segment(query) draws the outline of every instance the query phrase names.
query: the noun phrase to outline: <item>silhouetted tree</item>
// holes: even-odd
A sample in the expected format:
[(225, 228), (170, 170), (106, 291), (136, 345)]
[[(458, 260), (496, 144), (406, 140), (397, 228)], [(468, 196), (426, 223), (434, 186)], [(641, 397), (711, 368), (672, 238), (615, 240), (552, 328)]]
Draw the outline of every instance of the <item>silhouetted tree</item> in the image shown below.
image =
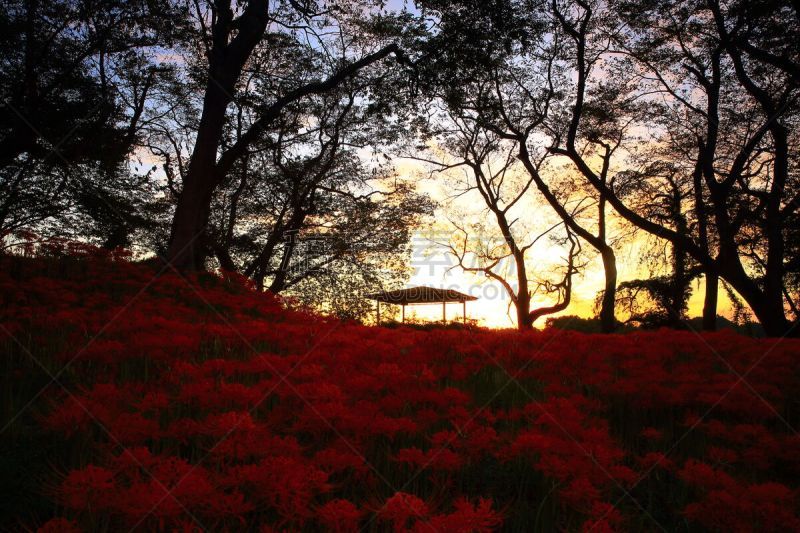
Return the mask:
[[(530, 329), (538, 318), (565, 310), (571, 301), (573, 276), (578, 272), (577, 256), (580, 252), (580, 245), (567, 226), (565, 238), (561, 239), (568, 248), (563, 278), (557, 282), (546, 279), (537, 281), (529, 273), (529, 260), (525, 256), (541, 238), (551, 234), (562, 224), (557, 224), (541, 232), (530, 232), (520, 227), (520, 217), (525, 210), (535, 180), (515, 159), (515, 145), (469, 121), (451, 115), (450, 120), (441, 126), (447, 132), (438, 137), (438, 147), (446, 149), (447, 157), (443, 160), (424, 159), (438, 172), (459, 176), (453, 179), (453, 200), (470, 194), (481, 199), (481, 204), (490, 218), (489, 226), (479, 223), (470, 225), (475, 228), (471, 234), (467, 221), (451, 221), (458, 233), (449, 242), (441, 243), (457, 261), (463, 271), (483, 275), (499, 283), (507, 293), (514, 307), (517, 327), (522, 331)], [(540, 291), (557, 298), (552, 305), (531, 309), (532, 298)], [(509, 259), (513, 264), (513, 275), (502, 269)], [(492, 237), (499, 232), (499, 238)]]
[(156, 57), (155, 47), (170, 46), (181, 32), (181, 10), (169, 1), (67, 1), (11, 0), (0, 12), (0, 46), (4, 55), (0, 67), (0, 90), (3, 96), (0, 115), (0, 232), (3, 236), (23, 228), (69, 236), (98, 237), (107, 247), (130, 244), (129, 233), (145, 224), (149, 176), (133, 176), (127, 167), (128, 159), (137, 144), (148, 98), (167, 71)]
[[(788, 2), (686, 1), (631, 3), (582, 0), (523, 4), (509, 0), (498, 9), (502, 21), (469, 2), (439, 7), (455, 29), (464, 29), (457, 17), (477, 22), (479, 29), (469, 35), (486, 53), (467, 47), (470, 59), (453, 50), (442, 61), (468, 69), (468, 76), (457, 77), (445, 97), (449, 104), (472, 111), (476, 121), (519, 142), (520, 158), (525, 163), (527, 151), (544, 146), (554, 157), (565, 158), (597, 193), (600, 206), (610, 206), (631, 225), (671, 242), (677, 251), (688, 254), (709, 276), (706, 317), (710, 321), (715, 305), (716, 275), (728, 282), (750, 306), (769, 335), (783, 335), (793, 330), (785, 311), (797, 306), (785, 283), (793, 261), (788, 221), (795, 220), (800, 208), (796, 159), (798, 95), (797, 5)], [(614, 178), (618, 172), (640, 172), (642, 182), (651, 179), (630, 155), (663, 139), (662, 133), (694, 140), (692, 183), (701, 183), (694, 191), (697, 230), (671, 225), (640, 211), (621, 195)], [(664, 118), (672, 125), (654, 123), (646, 108), (660, 98), (677, 112)], [(593, 242), (571, 225), (573, 232), (588, 242)]]
[[(206, 232), (213, 194), (237, 162), (246, 155), (253, 143), (262, 138), (288, 107), (311, 96), (328, 93), (373, 65), (392, 55), (402, 57), (401, 48), (394, 42), (387, 44), (353, 32), (366, 32), (367, 24), (360, 24), (372, 3), (355, 1), (329, 6), (315, 2), (288, 2), (253, 0), (234, 4), (229, 0), (197, 3), (196, 23), (198, 27), (198, 41), (204, 45), (195, 67), (200, 73), (203, 98), (202, 106), (175, 211), (168, 254), (169, 261), (178, 268), (203, 269), (207, 251)], [(247, 81), (253, 67), (257, 81), (263, 83), (272, 73), (257, 67), (261, 58), (296, 50), (297, 46), (284, 46), (287, 40), (302, 44), (316, 53), (278, 55), (275, 59), (291, 68), (290, 76), (275, 84), (276, 91), (262, 93), (263, 98), (252, 107), (248, 123), (234, 143), (223, 145), (226, 120), (241, 85)]]
[[(466, 120), (473, 122), (515, 145), (517, 157), (542, 196), (571, 232), (597, 250), (602, 259), (605, 273), (605, 290), (600, 316), (604, 331), (611, 332), (617, 327), (614, 312), (617, 277), (616, 258), (608, 236), (606, 199), (595, 193), (596, 218), (579, 220), (566, 206), (568, 198), (556, 190), (551, 175), (541, 171), (547, 155), (570, 155), (579, 173), (588, 173), (605, 184), (610, 181), (610, 163), (624, 135), (625, 125), (607, 121), (601, 125), (602, 113), (587, 138), (592, 145), (586, 152), (576, 146), (580, 121), (567, 115), (566, 90), (571, 81), (565, 74), (566, 57), (576, 46), (570, 47), (569, 39), (573, 38), (556, 16), (559, 12), (548, 11), (542, 2), (491, 2), (482, 6), (470, 1), (450, 3), (422, 2), (435, 9), (441, 21), (443, 46), (448, 48), (433, 61), (427, 79), (428, 89)], [(601, 160), (597, 169), (586, 163), (591, 156)], [(587, 188), (579, 184), (561, 188), (568, 192)], [(579, 64), (576, 68), (583, 70), (585, 78), (587, 66)], [(549, 136), (550, 146), (541, 141)], [(603, 107), (599, 105), (592, 108), (602, 112)]]
[(793, 328), (786, 316), (786, 307), (796, 307), (795, 299), (786, 289), (787, 276), (792, 270), (791, 221), (796, 220), (798, 209), (797, 143), (798, 83), (798, 5), (787, 2), (697, 2), (677, 1), (634, 5), (621, 2), (614, 5), (632, 30), (615, 37), (621, 49), (633, 56), (648, 82), (639, 91), (657, 90), (674, 109), (668, 134), (692, 139), (695, 152), (688, 157), (697, 165), (693, 176), (699, 232), (694, 236), (657, 225), (629, 208), (611, 189), (595, 183), (621, 215), (633, 223), (682, 247), (709, 273), (707, 286), (715, 293), (706, 297), (706, 320), (710, 320), (716, 297), (716, 275), (724, 279), (746, 300), (769, 335), (784, 335)]

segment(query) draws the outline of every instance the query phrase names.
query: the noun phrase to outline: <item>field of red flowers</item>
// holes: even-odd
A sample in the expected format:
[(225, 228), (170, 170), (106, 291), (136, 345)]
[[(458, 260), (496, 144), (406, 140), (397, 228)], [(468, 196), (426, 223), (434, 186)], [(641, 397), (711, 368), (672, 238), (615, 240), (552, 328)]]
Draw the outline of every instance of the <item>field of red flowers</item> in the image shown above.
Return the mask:
[(0, 345), (2, 349), (2, 528), (59, 531), (181, 530), (328, 531), (612, 531), (621, 530), (800, 531), (800, 365), (800, 341), (756, 340), (725, 332), (704, 335), (666, 330), (604, 336), (557, 330), (525, 333), (456, 328), (423, 329), (367, 327), (286, 309), (271, 296), (254, 292), (239, 278), (202, 275), (188, 280), (163, 267), (130, 263), (124, 254), (103, 256), (76, 249), (60, 259), (4, 260), (0, 273)]

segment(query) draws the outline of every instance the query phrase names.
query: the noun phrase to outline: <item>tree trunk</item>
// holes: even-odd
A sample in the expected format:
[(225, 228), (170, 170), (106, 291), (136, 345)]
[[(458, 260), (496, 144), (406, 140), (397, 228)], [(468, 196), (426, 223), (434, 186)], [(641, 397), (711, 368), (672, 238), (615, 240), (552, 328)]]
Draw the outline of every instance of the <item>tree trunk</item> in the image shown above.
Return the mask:
[(606, 247), (601, 252), (605, 277), (605, 287), (599, 316), (601, 323), (601, 330), (605, 333), (610, 333), (616, 330), (615, 304), (617, 281), (617, 272), (615, 255), (612, 248)]
[(770, 130), (773, 138), (775, 154), (773, 164), (773, 180), (767, 203), (766, 216), (766, 226), (767, 252), (764, 285), (765, 301), (770, 306), (769, 315), (775, 317), (777, 326), (776, 334), (781, 336), (789, 333), (790, 323), (786, 318), (786, 311), (784, 305), (785, 274), (784, 269), (785, 250), (784, 233), (785, 220), (781, 208), (781, 202), (785, 194), (785, 185), (789, 179), (789, 152), (787, 136), (787, 130), (779, 125), (774, 125)]
[(765, 334), (770, 337), (797, 336), (799, 332), (797, 328), (792, 329), (792, 324), (786, 317), (782, 292), (776, 296), (771, 295), (760, 289), (756, 283), (748, 277), (739, 264), (721, 258), (720, 264), (722, 269), (721, 275), (742, 297), (745, 302), (749, 305), (757, 319), (764, 329)]
[[(698, 159), (693, 175), (694, 208), (698, 224), (698, 235), (700, 247), (703, 254), (710, 256), (708, 237), (708, 223), (705, 202), (703, 196), (703, 170), (702, 163)], [(719, 280), (717, 272), (706, 268), (704, 272), (705, 280), (705, 289), (702, 324), (703, 331), (716, 331), (717, 325), (717, 313)], [(699, 151), (702, 152), (702, 146)]]
[(168, 259), (173, 266), (180, 270), (203, 270), (207, 253), (207, 244), (205, 240), (205, 233), (209, 218), (212, 195), (219, 182), (219, 177), (216, 169), (217, 153), (223, 132), (225, 112), (231, 99), (226, 90), (216, 85), (214, 81), (208, 81), (203, 109), (197, 136), (174, 216), (170, 244), (168, 251)]
[(196, 168), (192, 173), (191, 166), (177, 205), (173, 221), (172, 231), (168, 253), (168, 259), (173, 266), (180, 270), (203, 270), (207, 254), (205, 238), (205, 232), (209, 217), (210, 205), (215, 183), (213, 175), (213, 168)]
[(719, 283), (718, 276), (714, 273), (707, 272), (705, 275), (705, 291), (702, 326), (704, 331), (715, 331), (717, 327), (717, 315), (718, 293)]
[(214, 251), (217, 258), (220, 264), (220, 268), (225, 271), (233, 273), (237, 271), (236, 265), (233, 260), (230, 254), (228, 249), (224, 247), (217, 247)]
[(792, 324), (786, 317), (783, 299), (783, 295), (781, 294), (776, 298), (767, 298), (753, 299), (745, 297), (745, 301), (747, 301), (763, 328), (767, 336), (774, 337), (780, 337), (787, 336), (791, 334), (798, 335), (796, 328), (792, 331)]
[[(519, 138), (519, 158), (545, 199), (562, 220), (567, 228), (583, 239), (600, 252), (603, 260), (605, 275), (605, 291), (602, 303), (600, 316), (602, 332), (611, 333), (616, 329), (615, 308), (617, 269), (615, 257), (613, 250), (605, 241), (605, 218), (604, 211), (606, 198), (602, 196), (599, 208), (600, 215), (598, 221), (601, 227), (600, 235), (596, 236), (577, 223), (575, 219), (563, 206), (544, 181), (530, 159), (529, 153), (524, 138)], [(581, 169), (582, 160), (576, 155), (576, 163)], [(582, 171), (592, 172), (586, 167)]]
[(525, 267), (524, 257), (524, 253), (516, 248), (515, 258), (517, 273), (517, 279), (518, 283), (517, 296), (515, 303), (517, 318), (517, 326), (519, 331), (523, 331), (531, 329), (533, 325), (533, 321), (530, 312), (530, 305), (531, 299), (528, 285), (527, 274)]
[(755, 315), (764, 329), (765, 334), (770, 337), (785, 337), (783, 336), (797, 337), (800, 332), (792, 324), (786, 317), (782, 297), (780, 302), (772, 302), (762, 301), (755, 305), (750, 303), (752, 309)]
[(519, 331), (525, 331), (530, 330), (533, 326), (533, 321), (530, 312), (530, 296), (520, 294), (516, 303), (517, 327)]
[(244, 275), (251, 278), (255, 283), (258, 290), (260, 291), (264, 289), (264, 282), (270, 262), (272, 258), (275, 249), (280, 239), (283, 235), (283, 231), (282, 226), (278, 224), (271, 234), (270, 234), (266, 243), (258, 255), (243, 272)]
[(291, 235), (289, 240), (284, 247), (283, 254), (280, 266), (275, 275), (269, 289), (274, 294), (278, 294), (285, 289), (291, 263), (296, 247), (296, 235)]
[[(233, 98), (236, 83), (255, 46), (261, 41), (268, 22), (268, 2), (248, 2), (242, 15), (235, 19), (229, 2), (219, 2), (216, 6), (216, 19), (211, 30), (213, 45), (208, 55), (209, 60), (202, 112), (194, 146), (180, 196), (176, 208), (168, 252), (168, 261), (176, 268), (183, 270), (203, 270), (208, 250), (205, 235), (213, 192), (226, 172), (217, 170), (217, 156), (223, 134), (226, 110)], [(235, 25), (237, 31), (234, 38), (230, 38)]]

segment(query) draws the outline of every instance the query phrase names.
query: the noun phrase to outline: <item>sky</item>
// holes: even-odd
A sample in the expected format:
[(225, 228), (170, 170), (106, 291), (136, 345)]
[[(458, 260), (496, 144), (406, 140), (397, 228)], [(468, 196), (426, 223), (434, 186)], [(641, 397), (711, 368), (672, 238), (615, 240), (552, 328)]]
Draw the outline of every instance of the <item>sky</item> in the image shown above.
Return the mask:
[[(424, 231), (415, 234), (411, 265), (414, 272), (405, 287), (428, 286), (453, 289), (478, 297), (477, 301), (467, 302), (467, 318), (476, 319), (481, 326), (497, 328), (515, 327), (514, 310), (509, 308), (510, 298), (499, 283), (461, 271), (458, 267), (450, 268), (455, 265), (455, 260), (446, 254), (444, 248), (432, 246), (426, 242)], [(596, 256), (590, 262), (582, 275), (575, 277), (575, 286), (570, 306), (564, 311), (555, 315), (575, 315), (588, 318), (594, 316), (594, 302), (597, 292), (602, 289), (604, 279), (601, 261)], [(637, 259), (633, 253), (628, 253), (623, 249), (618, 251), (619, 282), (635, 278)], [(441, 305), (427, 306), (409, 306), (406, 311), (406, 317), (421, 320), (440, 320), (442, 314)], [(689, 303), (689, 316), (698, 316), (702, 314), (704, 286), (702, 280), (692, 285), (693, 293)], [(718, 313), (729, 318), (733, 315), (730, 303), (721, 289)], [(450, 304), (447, 309), (448, 319), (461, 316), (462, 309), (460, 304)], [(537, 296), (533, 302), (533, 307), (553, 304), (552, 300), (544, 296)], [(431, 261), (423, 259), (423, 254), (433, 252)], [(546, 318), (542, 318), (534, 326), (543, 327)]]

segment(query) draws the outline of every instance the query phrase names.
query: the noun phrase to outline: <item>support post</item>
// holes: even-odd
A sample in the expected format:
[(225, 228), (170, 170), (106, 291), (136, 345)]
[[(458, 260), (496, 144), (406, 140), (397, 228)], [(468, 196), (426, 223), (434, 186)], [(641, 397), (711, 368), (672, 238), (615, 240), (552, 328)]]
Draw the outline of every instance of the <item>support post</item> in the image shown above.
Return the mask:
[(380, 324), (380, 301), (378, 300), (376, 300), (376, 325), (379, 326)]
[(401, 304), (402, 310), (402, 323), (406, 322), (405, 321), (405, 312), (406, 304)]
[(462, 301), (463, 311), (462, 318), (462, 322), (465, 326), (466, 322), (466, 300)]
[(443, 324), (446, 324), (446, 302), (444, 301), (443, 300), (442, 305), (443, 319), (442, 317)]

